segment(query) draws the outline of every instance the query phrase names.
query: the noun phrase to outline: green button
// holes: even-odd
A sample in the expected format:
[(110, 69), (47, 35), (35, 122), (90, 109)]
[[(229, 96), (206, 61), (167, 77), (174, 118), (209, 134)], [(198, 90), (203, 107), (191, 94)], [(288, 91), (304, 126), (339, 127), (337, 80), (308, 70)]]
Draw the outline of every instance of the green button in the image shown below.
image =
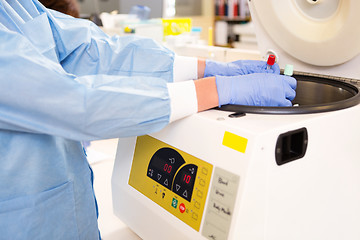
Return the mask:
[(174, 207), (176, 209), (177, 208), (178, 200), (174, 198), (173, 197), (172, 203), (172, 207)]

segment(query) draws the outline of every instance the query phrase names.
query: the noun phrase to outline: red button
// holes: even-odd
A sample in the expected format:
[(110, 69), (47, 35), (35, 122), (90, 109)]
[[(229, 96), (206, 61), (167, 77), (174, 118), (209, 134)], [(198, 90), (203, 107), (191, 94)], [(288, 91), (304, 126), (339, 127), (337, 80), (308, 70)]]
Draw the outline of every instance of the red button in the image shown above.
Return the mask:
[(180, 212), (183, 213), (185, 212), (186, 208), (184, 204), (185, 203), (181, 203), (179, 207)]

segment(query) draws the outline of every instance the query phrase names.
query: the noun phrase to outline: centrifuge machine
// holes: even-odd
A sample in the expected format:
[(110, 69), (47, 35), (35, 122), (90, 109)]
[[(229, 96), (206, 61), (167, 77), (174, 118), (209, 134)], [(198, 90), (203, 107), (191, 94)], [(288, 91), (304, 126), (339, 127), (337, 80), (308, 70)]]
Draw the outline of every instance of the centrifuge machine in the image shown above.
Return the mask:
[(159, 132), (141, 137), (120, 139), (112, 179), (114, 213), (143, 239), (159, 239), (260, 240), (360, 240), (360, 95), (359, 91), (360, 67), (360, 0), (250, 0), (249, 4), (261, 53), (265, 57), (274, 53), (281, 68), (288, 64), (294, 65), (294, 77), (298, 80), (297, 96), (292, 107), (256, 107), (229, 105), (203, 112), (175, 122)]

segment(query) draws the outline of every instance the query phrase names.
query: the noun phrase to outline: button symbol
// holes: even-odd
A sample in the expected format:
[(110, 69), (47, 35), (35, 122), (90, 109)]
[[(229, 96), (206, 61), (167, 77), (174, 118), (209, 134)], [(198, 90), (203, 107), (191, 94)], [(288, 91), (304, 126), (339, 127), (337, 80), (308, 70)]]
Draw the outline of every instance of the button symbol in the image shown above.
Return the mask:
[(170, 163), (173, 164), (175, 163), (175, 158), (169, 158)]
[(197, 196), (201, 198), (203, 197), (203, 192), (199, 190), (197, 192)]
[(205, 186), (205, 181), (202, 179), (200, 179), (199, 185), (204, 186)]
[(179, 207), (180, 212), (183, 213), (185, 212), (186, 208), (184, 204), (185, 203), (181, 203)]
[(193, 212), (192, 217), (195, 221), (196, 220), (198, 219), (198, 214), (194, 213)]
[(200, 209), (200, 203), (196, 201), (195, 200), (194, 206), (195, 208)]
[(168, 186), (168, 179), (165, 179), (164, 184), (164, 185)]
[(178, 200), (174, 198), (173, 197), (172, 203), (172, 207), (174, 207), (176, 209), (177, 208)]
[(193, 175), (195, 171), (195, 170), (196, 169), (192, 168), (188, 170), (190, 171), (189, 172)]
[(161, 174), (157, 174), (158, 181), (159, 180), (160, 180), (162, 176)]
[(176, 192), (178, 192), (180, 190), (181, 186), (177, 184), (176, 185)]
[(153, 177), (153, 170), (151, 169), (149, 169), (148, 174), (150, 177)]
[(186, 189), (183, 193), (183, 195), (185, 198), (189, 197), (187, 195), (187, 191)]

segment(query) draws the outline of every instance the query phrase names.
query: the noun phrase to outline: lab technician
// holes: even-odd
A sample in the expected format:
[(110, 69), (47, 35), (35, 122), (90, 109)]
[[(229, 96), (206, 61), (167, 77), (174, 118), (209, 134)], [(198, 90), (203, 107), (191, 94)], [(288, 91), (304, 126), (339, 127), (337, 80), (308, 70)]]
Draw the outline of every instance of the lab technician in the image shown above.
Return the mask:
[(78, 3), (76, 0), (40, 0), (38, 1), (46, 7), (46, 8), (55, 10), (69, 15), (77, 18), (80, 17), (80, 13)]
[[(288, 106), (295, 93), (296, 82), (294, 78), (278, 75), (278, 68), (267, 71), (265, 62), (241, 61), (228, 64), (175, 56), (172, 52), (148, 39), (132, 37), (109, 37), (89, 21), (78, 19), (47, 9), (36, 0), (0, 0), (0, 239), (59, 239), (63, 240), (82, 239), (86, 240), (99, 239), (97, 223), (97, 207), (92, 184), (93, 176), (80, 141), (141, 135), (160, 130), (170, 122), (208, 108), (229, 103), (259, 105)], [(199, 79), (194, 81), (182, 80)]]

